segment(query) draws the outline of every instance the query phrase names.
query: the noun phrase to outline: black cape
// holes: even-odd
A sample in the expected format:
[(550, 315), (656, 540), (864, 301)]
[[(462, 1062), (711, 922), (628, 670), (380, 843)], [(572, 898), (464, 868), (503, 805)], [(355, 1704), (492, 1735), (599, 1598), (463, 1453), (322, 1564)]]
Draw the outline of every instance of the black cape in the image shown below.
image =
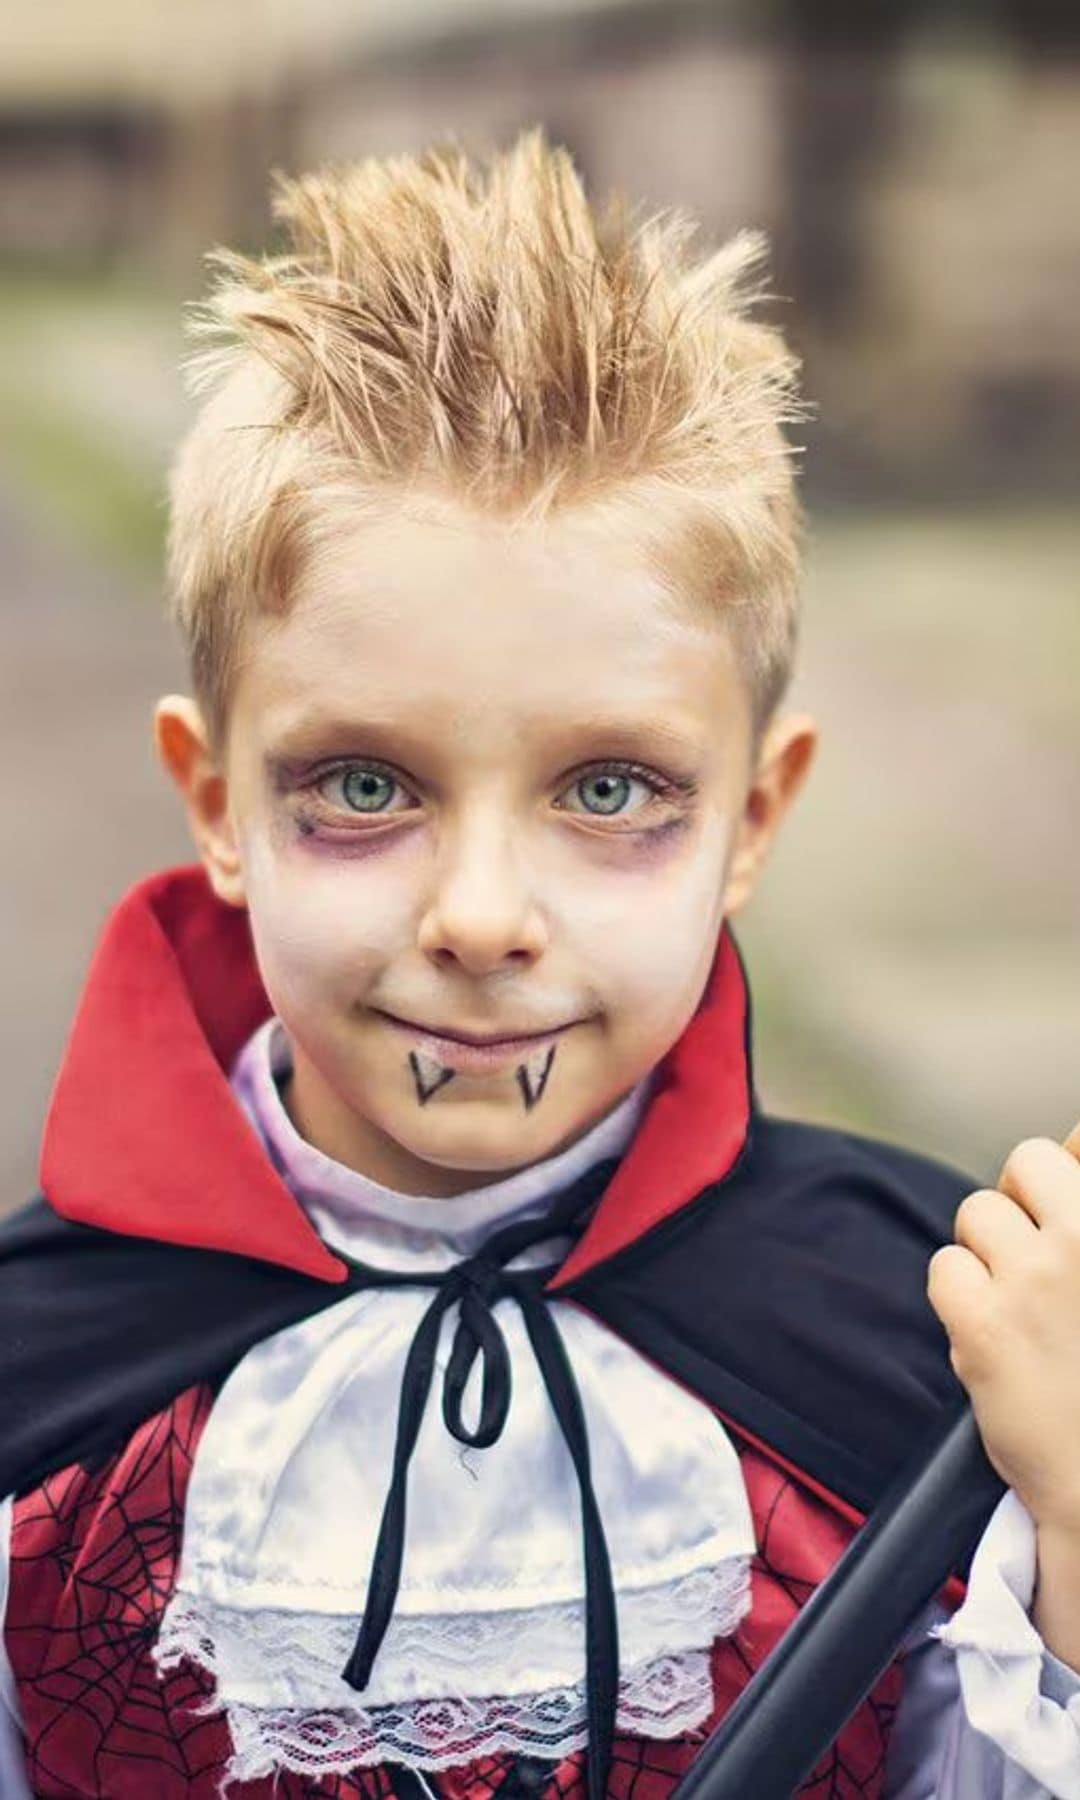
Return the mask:
[[(559, 1288), (554, 1297), (576, 1301), (664, 1370), (840, 1501), (865, 1515), (902, 1464), (965, 1402), (949, 1363), (947, 1339), (926, 1298), (926, 1264), (935, 1247), (951, 1240), (955, 1208), (975, 1182), (928, 1158), (855, 1134), (772, 1118), (754, 1110), (744, 1147), (728, 1174), (626, 1247)], [(119, 1447), (141, 1421), (195, 1381), (218, 1386), (253, 1344), (371, 1282), (359, 1268), (340, 1286), (244, 1255), (159, 1242), (63, 1221), (40, 1195), (0, 1226), (0, 1494), (24, 1492), (72, 1462), (93, 1463)]]

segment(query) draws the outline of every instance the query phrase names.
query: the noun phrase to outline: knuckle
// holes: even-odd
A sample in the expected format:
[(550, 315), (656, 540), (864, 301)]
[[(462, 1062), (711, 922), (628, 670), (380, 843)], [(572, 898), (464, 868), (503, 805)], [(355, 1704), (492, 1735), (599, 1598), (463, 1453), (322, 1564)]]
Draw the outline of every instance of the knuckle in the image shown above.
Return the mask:
[(934, 1252), (928, 1262), (926, 1273), (926, 1291), (932, 1302), (940, 1284), (940, 1264), (941, 1250)]
[(926, 1292), (939, 1317), (954, 1309), (958, 1296), (958, 1287), (963, 1261), (971, 1253), (956, 1244), (940, 1246), (929, 1259), (926, 1278)]
[(1048, 1150), (1052, 1153), (1058, 1148), (1052, 1139), (1042, 1136), (1034, 1136), (1023, 1139), (1011, 1150), (1004, 1163), (1000, 1178), (1001, 1182), (1023, 1182), (1034, 1169), (1044, 1166)]
[[(1080, 1208), (1071, 1208), (1062, 1212), (1054, 1221), (1054, 1234), (1059, 1248), (1070, 1268), (1080, 1256)], [(1060, 1266), (1061, 1258), (1059, 1254), (1053, 1258), (1055, 1266)]]
[(1055, 1305), (1063, 1284), (1060, 1270), (1050, 1259), (1040, 1257), (1030, 1259), (1022, 1272), (1022, 1284), (1016, 1284), (1016, 1292), (1013, 1296), (1013, 1304), (1019, 1317), (1028, 1319), (1034, 1323), (1046, 1317), (1047, 1309)]
[(954, 1368), (966, 1383), (984, 1378), (993, 1365), (998, 1334), (996, 1322), (988, 1312), (966, 1319), (963, 1332), (952, 1336), (951, 1351)]
[(954, 1235), (959, 1239), (978, 1225), (980, 1220), (985, 1221), (988, 1210), (999, 1197), (994, 1189), (977, 1189), (965, 1196), (958, 1207), (954, 1219)]
[(982, 1380), (993, 1359), (998, 1333), (997, 1311), (990, 1295), (973, 1292), (966, 1277), (972, 1252), (955, 1243), (939, 1247), (930, 1257), (927, 1269), (926, 1288), (929, 1301), (948, 1337), (950, 1362), (954, 1372), (966, 1386)]

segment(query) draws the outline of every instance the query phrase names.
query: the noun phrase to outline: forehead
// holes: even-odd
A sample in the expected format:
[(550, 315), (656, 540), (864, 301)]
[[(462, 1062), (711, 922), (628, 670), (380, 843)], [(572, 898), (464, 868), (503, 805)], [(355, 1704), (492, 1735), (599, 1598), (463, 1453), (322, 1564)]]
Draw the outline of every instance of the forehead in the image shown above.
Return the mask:
[(489, 731), (524, 739), (593, 718), (614, 722), (646, 716), (675, 737), (713, 739), (718, 730), (738, 731), (746, 724), (746, 703), (726, 628), (680, 602), (642, 551), (593, 519), (568, 516), (512, 526), (454, 511), (421, 515), (400, 512), (345, 525), (314, 561), (284, 620), (258, 620), (251, 630), (238, 678), (233, 717), (265, 741), (318, 728), (320, 718), (338, 725), (409, 721), (416, 731), (451, 732), (480, 746)]

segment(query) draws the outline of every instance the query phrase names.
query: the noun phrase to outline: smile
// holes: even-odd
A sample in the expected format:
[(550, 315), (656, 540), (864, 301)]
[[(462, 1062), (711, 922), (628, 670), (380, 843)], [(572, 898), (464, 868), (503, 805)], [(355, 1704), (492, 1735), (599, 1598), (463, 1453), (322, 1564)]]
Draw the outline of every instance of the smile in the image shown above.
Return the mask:
[(459, 1070), (481, 1072), (499, 1067), (528, 1055), (557, 1038), (571, 1028), (575, 1021), (549, 1031), (511, 1038), (489, 1039), (477, 1042), (440, 1034), (384, 1013), (387, 1023), (410, 1041), (412, 1046), (445, 1066)]

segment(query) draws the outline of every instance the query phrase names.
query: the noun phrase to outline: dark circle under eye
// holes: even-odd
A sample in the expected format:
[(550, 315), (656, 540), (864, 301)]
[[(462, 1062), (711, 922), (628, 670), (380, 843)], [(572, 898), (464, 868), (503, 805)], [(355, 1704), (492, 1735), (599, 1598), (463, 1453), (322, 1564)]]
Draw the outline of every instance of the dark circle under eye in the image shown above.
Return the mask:
[(342, 775), (342, 791), (347, 805), (358, 811), (376, 812), (384, 808), (395, 784), (392, 778), (373, 769), (346, 769)]
[(631, 778), (625, 775), (607, 772), (584, 777), (577, 784), (584, 797), (588, 789), (592, 789), (600, 804), (589, 809), (602, 814), (611, 814), (617, 812), (627, 796)]

